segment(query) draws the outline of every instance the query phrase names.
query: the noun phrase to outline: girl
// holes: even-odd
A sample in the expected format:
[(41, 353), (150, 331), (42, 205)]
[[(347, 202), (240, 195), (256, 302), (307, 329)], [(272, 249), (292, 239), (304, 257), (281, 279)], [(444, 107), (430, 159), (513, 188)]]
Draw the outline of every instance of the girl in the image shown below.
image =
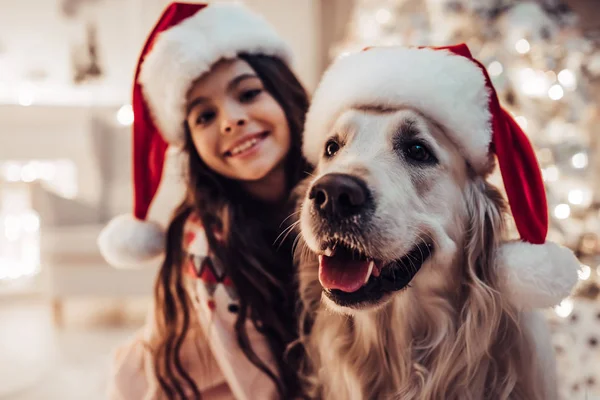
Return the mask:
[[(288, 198), (291, 190), (310, 169), (301, 155), (301, 134), (309, 97), (289, 67), (290, 51), (267, 23), (238, 4), (214, 4), (208, 5), (173, 3), (164, 12), (144, 47), (137, 70), (133, 96), (134, 118), (134, 143), (135, 218), (120, 216), (109, 224), (98, 239), (101, 251), (111, 265), (123, 267), (150, 259), (167, 248), (155, 287), (155, 309), (145, 328), (131, 342), (117, 350), (109, 395), (115, 399), (201, 398), (206, 399), (251, 399), (292, 398), (300, 394), (292, 357), (283, 356), (287, 345), (297, 338), (294, 275), (290, 238), (277, 238), (294, 204)], [(148, 208), (159, 184), (167, 145), (181, 146), (186, 159), (186, 197), (175, 212), (164, 238), (157, 224), (145, 221)]]

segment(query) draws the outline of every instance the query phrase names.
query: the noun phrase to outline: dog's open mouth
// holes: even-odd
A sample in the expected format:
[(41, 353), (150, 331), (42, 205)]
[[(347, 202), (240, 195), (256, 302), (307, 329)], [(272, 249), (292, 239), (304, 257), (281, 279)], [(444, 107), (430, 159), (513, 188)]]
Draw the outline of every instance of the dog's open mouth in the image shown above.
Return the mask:
[(319, 255), (319, 280), (329, 298), (338, 304), (344, 306), (351, 306), (360, 303), (377, 301), (387, 293), (400, 290), (406, 287), (433, 252), (433, 244), (426, 242), (419, 242), (402, 258), (389, 262), (384, 262), (370, 257), (362, 252), (339, 242), (334, 241), (327, 244), (325, 254)]

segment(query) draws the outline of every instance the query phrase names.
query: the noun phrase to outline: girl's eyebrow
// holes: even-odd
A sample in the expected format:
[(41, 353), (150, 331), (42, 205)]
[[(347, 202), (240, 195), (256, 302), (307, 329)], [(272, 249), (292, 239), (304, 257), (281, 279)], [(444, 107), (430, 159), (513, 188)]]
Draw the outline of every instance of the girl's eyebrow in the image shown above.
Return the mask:
[(239, 75), (230, 81), (227, 87), (227, 90), (230, 91), (234, 89), (239, 83), (247, 79), (251, 79), (254, 78), (259, 79), (257, 75), (252, 73), (245, 73)]

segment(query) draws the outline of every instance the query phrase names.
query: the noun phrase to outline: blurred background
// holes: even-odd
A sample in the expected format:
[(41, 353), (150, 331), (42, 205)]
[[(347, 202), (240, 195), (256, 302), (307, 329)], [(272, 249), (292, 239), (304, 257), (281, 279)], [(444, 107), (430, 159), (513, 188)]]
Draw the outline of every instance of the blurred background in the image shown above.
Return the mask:
[[(151, 297), (156, 264), (140, 270), (114, 270), (103, 262), (96, 246), (97, 233), (113, 216), (130, 211), (132, 195), (130, 126), (134, 118), (129, 103), (135, 63), (145, 36), (166, 5), (167, 0), (0, 0), (0, 399), (103, 399), (112, 349), (142, 325)], [(503, 103), (532, 138), (544, 175), (550, 206), (551, 238), (573, 249), (581, 260), (580, 283), (574, 295), (546, 313), (553, 329), (563, 399), (600, 398), (600, 301), (598, 285), (600, 248), (600, 0), (469, 0), (244, 0), (247, 5), (264, 15), (291, 44), (295, 53), (295, 69), (308, 89), (313, 91), (323, 71), (332, 60), (369, 45), (441, 45), (465, 41), (477, 58), (487, 67)], [(173, 154), (149, 217), (165, 223), (182, 193), (177, 171), (177, 158)]]

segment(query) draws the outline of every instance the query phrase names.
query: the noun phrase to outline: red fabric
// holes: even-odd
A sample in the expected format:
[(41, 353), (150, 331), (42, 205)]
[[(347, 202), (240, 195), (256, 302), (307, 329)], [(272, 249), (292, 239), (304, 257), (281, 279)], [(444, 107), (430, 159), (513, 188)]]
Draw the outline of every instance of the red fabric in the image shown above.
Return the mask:
[(494, 139), (495, 149), (508, 198), (516, 225), (522, 239), (533, 244), (544, 244), (548, 229), (548, 209), (546, 195), (541, 172), (531, 143), (516, 121), (504, 110), (500, 110), (504, 115), (504, 122), (501, 117), (495, 123), (506, 126), (505, 135), (494, 135), (499, 137)]
[(503, 180), (509, 203), (518, 232), (523, 240), (533, 244), (544, 244), (548, 229), (548, 210), (546, 194), (541, 171), (533, 148), (527, 136), (509, 113), (501, 107), (495, 89), (492, 84), (486, 69), (479, 61), (473, 60), (481, 68), (486, 80), (486, 85), (490, 91), (489, 108), (492, 115), (492, 129), (493, 133), (491, 151), (495, 152)]
[(202, 262), (202, 265), (200, 269), (200, 273), (197, 277), (204, 282), (210, 284), (216, 284), (222, 282), (222, 277), (219, 277), (215, 272), (212, 266), (212, 263), (207, 256)]
[(163, 170), (165, 154), (168, 146), (152, 119), (147, 105), (143, 97), (141, 86), (138, 82), (140, 68), (145, 56), (151, 49), (157, 34), (174, 26), (204, 8), (207, 4), (192, 4), (173, 2), (166, 8), (148, 37), (138, 60), (134, 81), (132, 107), (134, 113), (133, 138), (134, 216), (141, 220), (145, 219), (151, 202), (159, 186)]
[(489, 107), (492, 117), (492, 145), (490, 150), (495, 152), (510, 206), (516, 226), (522, 239), (533, 244), (544, 244), (548, 229), (548, 211), (546, 195), (541, 172), (532, 146), (527, 136), (510, 114), (501, 107), (495, 89), (492, 84), (486, 69), (479, 61), (473, 59), (465, 43), (460, 45), (447, 47), (447, 49), (457, 54), (470, 59), (477, 65), (485, 76), (487, 88), (490, 92)]
[(216, 303), (213, 299), (209, 299), (207, 303), (208, 307), (211, 311), (214, 311), (216, 308)]
[(186, 232), (188, 233), (184, 233), (184, 237), (183, 242), (184, 247), (188, 248), (192, 242), (195, 238), (196, 237), (196, 233), (194, 232)]
[(198, 273), (195, 266), (193, 259), (189, 258), (188, 258), (183, 269), (183, 273), (188, 276), (195, 278), (199, 277), (198, 276)]
[(225, 276), (223, 283), (225, 286), (229, 286), (233, 287), (234, 286), (233, 282), (229, 276)]

